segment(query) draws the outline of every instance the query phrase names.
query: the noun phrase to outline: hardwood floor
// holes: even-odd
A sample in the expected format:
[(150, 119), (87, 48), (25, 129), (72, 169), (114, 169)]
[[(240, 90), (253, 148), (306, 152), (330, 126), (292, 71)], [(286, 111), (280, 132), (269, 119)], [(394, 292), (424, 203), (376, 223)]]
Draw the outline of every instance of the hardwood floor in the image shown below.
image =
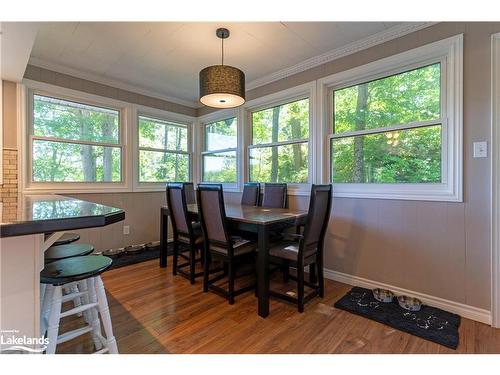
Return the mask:
[[(335, 301), (344, 295), (351, 286), (326, 280), (325, 299), (316, 298), (307, 304), (303, 314), (298, 313), (295, 306), (276, 300), (271, 300), (269, 318), (263, 319), (257, 316), (257, 301), (253, 293), (248, 293), (236, 298), (235, 304), (231, 306), (222, 298), (212, 293), (203, 293), (200, 278), (194, 286), (181, 276), (172, 277), (170, 256), (167, 269), (160, 269), (157, 260), (142, 263), (106, 272), (103, 277), (107, 292), (115, 334), (120, 353), (363, 353), (500, 353), (500, 330), (463, 318), (460, 328), (460, 345), (455, 351), (332, 307)], [(92, 353), (92, 338), (87, 334), (57, 347), (57, 353)], [(62, 331), (76, 325), (75, 320), (62, 323)]]

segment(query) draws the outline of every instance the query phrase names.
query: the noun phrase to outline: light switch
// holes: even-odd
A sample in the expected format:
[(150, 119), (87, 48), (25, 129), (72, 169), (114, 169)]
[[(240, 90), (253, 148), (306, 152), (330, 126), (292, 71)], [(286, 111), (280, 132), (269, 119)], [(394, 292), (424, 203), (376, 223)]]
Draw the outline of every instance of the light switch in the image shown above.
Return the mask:
[(483, 141), (479, 142), (473, 142), (473, 157), (476, 158), (486, 158), (487, 156), (487, 143), (486, 141)]

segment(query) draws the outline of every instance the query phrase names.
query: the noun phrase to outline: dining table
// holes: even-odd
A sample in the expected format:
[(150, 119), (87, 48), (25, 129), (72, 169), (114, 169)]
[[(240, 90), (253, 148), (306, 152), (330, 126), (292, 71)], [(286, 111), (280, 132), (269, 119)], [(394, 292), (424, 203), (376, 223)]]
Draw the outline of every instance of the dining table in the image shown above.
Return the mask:
[[(285, 208), (269, 208), (257, 206), (253, 206), (231, 203), (225, 203), (226, 217), (232, 228), (239, 230), (243, 230), (257, 234), (258, 245), (257, 266), (257, 283), (258, 315), (264, 318), (269, 315), (269, 286), (270, 282), (269, 249), (270, 242), (269, 237), (270, 233), (275, 232), (280, 232), (290, 227), (304, 224), (307, 215), (307, 211)], [(167, 206), (162, 206), (160, 216), (160, 267), (167, 267), (168, 223), (169, 210)], [(195, 204), (188, 204), (187, 207), (189, 215), (195, 220), (198, 216), (198, 206)]]

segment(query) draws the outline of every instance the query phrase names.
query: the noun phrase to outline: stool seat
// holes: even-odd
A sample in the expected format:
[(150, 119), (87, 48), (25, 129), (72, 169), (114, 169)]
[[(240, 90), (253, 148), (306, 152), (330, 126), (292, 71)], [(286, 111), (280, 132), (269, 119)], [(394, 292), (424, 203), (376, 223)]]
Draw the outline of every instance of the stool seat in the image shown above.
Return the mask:
[(57, 246), (69, 244), (73, 242), (77, 241), (80, 239), (80, 235), (76, 233), (64, 233), (58, 240), (54, 242), (52, 246)]
[(40, 280), (42, 284), (63, 285), (72, 282), (85, 279), (91, 277), (96, 276), (107, 270), (112, 264), (112, 259), (105, 256), (91, 256), (87, 255), (59, 260), (46, 264), (45, 267), (40, 274)]
[(63, 259), (79, 256), (83, 256), (91, 254), (94, 250), (94, 246), (87, 244), (65, 244), (67, 245), (52, 246), (46, 250), (45, 255), (45, 261), (50, 262)]

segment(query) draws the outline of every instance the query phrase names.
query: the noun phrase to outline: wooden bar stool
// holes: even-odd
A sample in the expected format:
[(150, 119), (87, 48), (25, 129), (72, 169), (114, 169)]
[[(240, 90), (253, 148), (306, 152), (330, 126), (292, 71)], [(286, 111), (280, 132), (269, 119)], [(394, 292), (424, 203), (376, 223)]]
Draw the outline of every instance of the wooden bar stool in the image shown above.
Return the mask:
[(58, 260), (79, 256), (83, 256), (91, 254), (94, 250), (93, 246), (89, 244), (82, 244), (72, 244), (54, 245), (50, 247), (46, 250), (44, 255), (45, 263), (49, 263)]
[[(118, 350), (112, 327), (108, 304), (104, 287), (100, 274), (108, 269), (113, 262), (110, 258), (103, 256), (81, 256), (59, 260), (46, 264), (40, 275), (42, 283), (47, 285), (42, 310), (42, 320), (45, 325), (44, 317), (48, 317), (47, 326), (47, 337), (49, 341), (46, 353), (51, 354), (56, 353), (56, 346), (91, 331), (97, 353), (108, 353), (117, 354)], [(59, 335), (59, 319), (79, 313), (83, 313), (85, 317), (85, 326)], [(83, 303), (66, 311), (62, 311), (62, 303), (72, 300), (77, 297), (82, 297)], [(62, 287), (78, 282), (81, 286), (80, 290), (63, 296)], [(106, 336), (102, 337), (99, 316), (100, 316)]]
[[(76, 233), (64, 233), (58, 240), (54, 242), (52, 246), (57, 246), (69, 244), (77, 241), (80, 239), (80, 235)], [(46, 234), (46, 236), (50, 235), (51, 234)]]

